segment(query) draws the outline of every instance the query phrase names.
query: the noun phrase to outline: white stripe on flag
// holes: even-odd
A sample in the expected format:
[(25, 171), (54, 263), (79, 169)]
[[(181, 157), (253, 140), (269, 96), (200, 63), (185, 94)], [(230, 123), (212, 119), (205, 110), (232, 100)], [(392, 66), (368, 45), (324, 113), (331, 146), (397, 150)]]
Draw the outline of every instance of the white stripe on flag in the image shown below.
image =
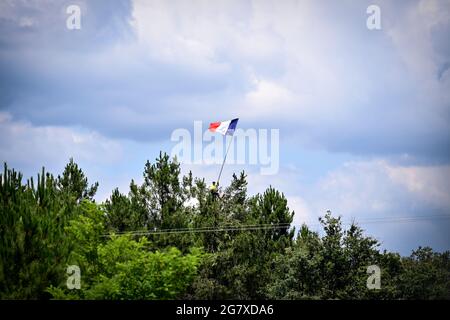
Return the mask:
[(219, 126), (216, 128), (215, 132), (218, 132), (222, 134), (223, 135), (225, 135), (228, 129), (231, 122), (231, 120), (227, 121), (225, 121), (221, 122)]

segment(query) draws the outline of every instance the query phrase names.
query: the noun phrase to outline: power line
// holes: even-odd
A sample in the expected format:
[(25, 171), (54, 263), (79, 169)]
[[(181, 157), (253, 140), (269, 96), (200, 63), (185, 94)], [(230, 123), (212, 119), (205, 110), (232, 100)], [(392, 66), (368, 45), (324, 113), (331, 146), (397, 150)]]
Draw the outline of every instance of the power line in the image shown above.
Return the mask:
[[(246, 225), (226, 225), (218, 227), (210, 227), (188, 228), (182, 228), (160, 229), (156, 229), (148, 231), (134, 231), (122, 232), (114, 233), (117, 235), (125, 235), (123, 234), (132, 235), (146, 235), (150, 234), (173, 233), (182, 233), (205, 232), (230, 231), (262, 230), (266, 229), (283, 228), (288, 228), (292, 225), (289, 223), (282, 223), (278, 224), (268, 224)], [(105, 236), (111, 236), (109, 235), (102, 235)]]
[[(180, 228), (163, 229), (145, 230), (141, 230), (121, 232), (113, 233), (116, 235), (128, 235), (137, 236), (141, 235), (164, 234), (196, 233), (211, 232), (242, 231), (268, 230), (285, 229), (293, 227), (301, 227), (304, 223), (308, 226), (316, 226), (321, 224), (319, 223), (309, 223), (306, 221), (301, 224), (279, 223), (281, 224), (264, 224), (242, 225), (225, 225), (217, 227)], [(426, 216), (413, 216), (393, 217), (371, 218), (363, 219), (356, 222), (342, 222), (343, 225), (348, 225), (355, 224), (359, 225), (364, 224), (389, 223), (406, 223), (424, 220), (445, 219), (449, 219), (450, 215), (430, 215)], [(104, 234), (103, 237), (110, 237), (114, 234)]]

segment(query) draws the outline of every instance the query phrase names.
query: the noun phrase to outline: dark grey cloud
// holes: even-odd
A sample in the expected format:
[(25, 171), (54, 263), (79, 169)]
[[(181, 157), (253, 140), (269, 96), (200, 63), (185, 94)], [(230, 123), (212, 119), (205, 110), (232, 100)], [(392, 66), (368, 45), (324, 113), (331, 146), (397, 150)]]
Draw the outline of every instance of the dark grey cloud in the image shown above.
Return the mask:
[[(130, 23), (132, 19), (132, 0), (102, 0), (88, 1), (84, 0), (66, 1), (49, 0), (43, 1), (36, 0), (12, 1), (7, 0), (1, 3), (0, 26), (2, 32), (0, 36), (0, 48), (2, 52), (11, 50), (33, 50), (50, 49), (62, 51), (66, 50), (83, 52), (96, 50), (105, 45), (114, 43), (133, 36), (133, 32)], [(66, 11), (70, 5), (78, 5), (81, 10), (81, 29), (74, 31), (66, 28), (66, 22), (69, 16)]]
[[(259, 5), (247, 3), (240, 5), (238, 10), (225, 6), (216, 21), (205, 24), (213, 28), (220, 24), (220, 17), (230, 23), (217, 28), (217, 41), (205, 37), (192, 20), (185, 26), (177, 8), (172, 11), (170, 3), (160, 10), (175, 21), (173, 29), (161, 29), (160, 43), (143, 44), (139, 42), (133, 14), (134, 7), (132, 1), (36, 1), (14, 2), (3, 2), (0, 20), (0, 110), (10, 113), (16, 120), (27, 121), (36, 126), (78, 126), (97, 131), (108, 137), (144, 141), (167, 141), (173, 129), (180, 127), (190, 128), (194, 120), (213, 121), (241, 115), (244, 128), (280, 128), (283, 136), (295, 136), (300, 143), (338, 152), (369, 156), (382, 155), (397, 158), (407, 155), (412, 163), (450, 163), (449, 102), (444, 91), (448, 78), (449, 47), (448, 42), (448, 21), (442, 19), (431, 27), (430, 36), (433, 52), (429, 58), (436, 64), (435, 83), (429, 84), (425, 74), (412, 75), (390, 38), (390, 28), (400, 28), (401, 33), (408, 33), (407, 25), (397, 23), (409, 20), (403, 17), (418, 8), (418, 2), (398, 3), (379, 1), (382, 12), (384, 31), (370, 33), (365, 26), (366, 8), (373, 1), (331, 3), (327, 2), (311, 2), (306, 5), (285, 3), (273, 10), (274, 20), (269, 23), (252, 24)], [(247, 113), (246, 95), (254, 89), (251, 78), (255, 75), (286, 88), (295, 96), (289, 112), (283, 112), (284, 106), (275, 101), (270, 111), (264, 115), (257, 105), (252, 113)], [(192, 64), (159, 57), (154, 51), (181, 50), (190, 47), (176, 46), (177, 41), (211, 49), (211, 54), (193, 56)], [(282, 18), (291, 19), (294, 15), (291, 10), (310, 10), (309, 37), (298, 36), (306, 31), (284, 27)], [(65, 29), (66, 7), (70, 4), (79, 4), (82, 10), (82, 30), (72, 31)], [(306, 108), (318, 111), (303, 114), (304, 102), (295, 100), (304, 93), (311, 94), (311, 86), (316, 80), (318, 87)], [(247, 46), (245, 37), (239, 44), (244, 48), (234, 47), (230, 37), (240, 37), (239, 31), (246, 35), (264, 35), (260, 40), (248, 39), (255, 47)], [(322, 55), (323, 61), (310, 61), (316, 52)], [(197, 10), (194, 5), (184, 11), (188, 15)], [(330, 88), (327, 81), (330, 76), (337, 78)], [(207, 12), (213, 5), (201, 8)], [(321, 53), (320, 48), (330, 49)]]

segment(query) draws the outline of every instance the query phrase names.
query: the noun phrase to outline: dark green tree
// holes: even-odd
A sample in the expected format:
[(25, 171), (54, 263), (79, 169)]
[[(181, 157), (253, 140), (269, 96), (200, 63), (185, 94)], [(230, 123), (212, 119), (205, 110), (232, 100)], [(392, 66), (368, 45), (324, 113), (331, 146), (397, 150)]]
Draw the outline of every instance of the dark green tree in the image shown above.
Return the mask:
[[(213, 298), (230, 299), (262, 299), (266, 296), (265, 288), (271, 276), (273, 262), (276, 257), (284, 252), (284, 248), (292, 242), (293, 233), (290, 229), (293, 214), (287, 206), (286, 198), (280, 193), (271, 187), (262, 195), (258, 195), (249, 200), (246, 199), (246, 186), (245, 175), (243, 172), (239, 178), (234, 175), (231, 185), (226, 189), (223, 197), (218, 201), (206, 202), (205, 216), (210, 212), (220, 212), (218, 218), (210, 214), (208, 221), (219, 221), (219, 225), (232, 225), (238, 227), (250, 228), (250, 230), (241, 230), (222, 232), (212, 237), (213, 233), (206, 233), (203, 237), (205, 248), (212, 253), (204, 262), (200, 270), (200, 275), (192, 287), (193, 295), (197, 298), (209, 299)], [(233, 214), (235, 209), (239, 213), (238, 218)], [(215, 241), (211, 247), (212, 238)], [(267, 228), (261, 230), (261, 226)]]
[(89, 187), (88, 180), (81, 168), (80, 169), (74, 161), (72, 157), (69, 162), (66, 166), (62, 174), (63, 175), (58, 175), (57, 182), (57, 186), (59, 190), (63, 193), (72, 197), (78, 204), (82, 199), (87, 199), (93, 201), (98, 188), (98, 181)]
[(128, 197), (120, 193), (116, 187), (109, 199), (105, 201), (104, 205), (106, 216), (106, 224), (109, 231), (118, 232), (146, 230), (146, 214), (140, 209), (136, 203), (133, 203), (132, 197)]
[[(416, 249), (409, 258), (388, 251), (379, 252), (377, 240), (366, 235), (356, 223), (344, 228), (340, 217), (335, 217), (329, 212), (319, 219), (323, 229), (321, 236), (303, 224), (294, 240), (295, 231), (291, 226), (294, 213), (288, 208), (286, 197), (270, 186), (264, 193), (251, 196), (247, 195), (247, 181), (245, 173), (233, 174), (230, 185), (220, 187), (220, 197), (212, 196), (203, 179), (194, 178), (191, 172), (181, 177), (180, 163), (161, 153), (154, 163), (147, 162), (144, 169), (144, 181), (140, 186), (131, 180), (129, 194), (122, 194), (116, 188), (106, 202), (97, 206), (93, 199), (99, 183), (91, 185), (81, 169), (71, 159), (61, 176), (56, 178), (42, 170), (35, 182), (32, 178), (23, 184), (21, 174), (6, 167), (0, 177), (0, 299), (44, 299), (50, 297), (68, 299), (169, 299), (177, 298), (208, 299), (450, 299), (450, 252), (438, 253), (427, 247)], [(72, 264), (79, 265), (82, 273), (82, 289), (73, 291), (66, 287), (66, 267)], [(371, 265), (378, 265), (381, 271), (381, 289), (371, 290), (367, 288), (367, 268)]]
[(420, 247), (412, 252), (411, 256), (403, 259), (402, 264), (404, 269), (400, 277), (398, 286), (401, 293), (401, 298), (425, 300), (434, 299), (450, 299), (450, 251), (446, 251), (442, 253), (435, 252), (429, 247)]
[[(180, 164), (175, 160), (171, 160), (167, 154), (160, 153), (154, 164), (147, 161), (145, 165), (143, 176), (144, 180), (143, 184), (139, 186), (132, 181), (129, 194), (131, 211), (133, 215), (133, 219), (138, 222), (133, 227), (139, 229), (145, 229), (150, 232), (158, 231), (158, 233), (147, 234), (152, 245), (156, 248), (163, 248), (167, 246), (175, 246), (183, 252), (187, 252), (193, 244), (194, 239), (191, 234), (179, 233), (175, 230), (190, 228), (192, 225), (192, 210), (187, 210), (186, 205), (188, 200), (192, 197), (195, 192), (192, 183), (192, 175), (190, 174), (186, 177), (180, 177)], [(122, 199), (122, 205), (126, 202)]]
[(4, 172), (0, 177), (0, 299), (37, 299), (49, 297), (45, 290), (49, 285), (61, 282), (72, 245), (67, 239), (64, 229), (68, 222), (75, 214), (73, 203), (65, 201), (57, 187), (57, 181), (43, 169), (37, 180), (37, 186), (31, 178), (26, 184), (22, 184), (22, 175), (16, 171), (8, 169), (5, 163)]
[(379, 262), (378, 242), (374, 238), (364, 236), (362, 229), (355, 224), (351, 225), (348, 230), (343, 230), (340, 217), (333, 217), (330, 211), (323, 217), (319, 218), (324, 230), (325, 234), (321, 239), (317, 233), (312, 232), (304, 225), (301, 229), (295, 244), (292, 248), (287, 248), (285, 255), (279, 257), (276, 263), (276, 270), (273, 274), (272, 280), (267, 288), (269, 297), (277, 299), (307, 299), (311, 298), (326, 299), (354, 299), (367, 297), (369, 293), (366, 286), (367, 274), (367, 267)]
[(79, 207), (79, 214), (66, 229), (67, 235), (75, 245), (70, 255), (69, 263), (79, 266), (81, 270), (81, 290), (69, 290), (63, 282), (56, 286), (50, 286), (47, 291), (55, 298), (60, 299), (173, 299), (181, 296), (194, 278), (202, 255), (201, 250), (192, 248), (188, 254), (183, 254), (177, 249), (173, 247), (162, 250), (153, 250), (150, 242), (144, 237), (135, 240), (128, 235), (121, 235), (117, 236), (112, 234), (105, 236), (105, 216), (99, 206), (94, 203), (84, 200)]

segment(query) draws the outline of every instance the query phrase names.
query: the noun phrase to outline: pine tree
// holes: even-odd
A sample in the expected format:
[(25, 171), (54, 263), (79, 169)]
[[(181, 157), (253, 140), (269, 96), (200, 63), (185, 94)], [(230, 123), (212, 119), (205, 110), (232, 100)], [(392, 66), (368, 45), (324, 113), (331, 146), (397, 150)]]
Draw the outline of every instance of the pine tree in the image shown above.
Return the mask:
[(5, 163), (3, 175), (0, 175), (0, 280), (0, 298), (17, 299), (32, 299), (49, 297), (45, 290), (49, 285), (61, 282), (65, 274), (64, 269), (72, 244), (68, 242), (64, 230), (68, 222), (74, 215), (74, 207), (71, 203), (67, 203), (57, 188), (55, 179), (43, 169), (37, 180), (37, 186), (31, 178), (26, 185), (22, 184), (22, 175), (13, 170), (8, 169)]
[(95, 182), (93, 185), (89, 186), (87, 178), (81, 168), (80, 169), (74, 161), (71, 157), (69, 162), (66, 166), (62, 174), (62, 176), (58, 176), (57, 181), (57, 186), (60, 191), (65, 194), (71, 197), (78, 203), (85, 199), (93, 201), (98, 188), (98, 182)]

